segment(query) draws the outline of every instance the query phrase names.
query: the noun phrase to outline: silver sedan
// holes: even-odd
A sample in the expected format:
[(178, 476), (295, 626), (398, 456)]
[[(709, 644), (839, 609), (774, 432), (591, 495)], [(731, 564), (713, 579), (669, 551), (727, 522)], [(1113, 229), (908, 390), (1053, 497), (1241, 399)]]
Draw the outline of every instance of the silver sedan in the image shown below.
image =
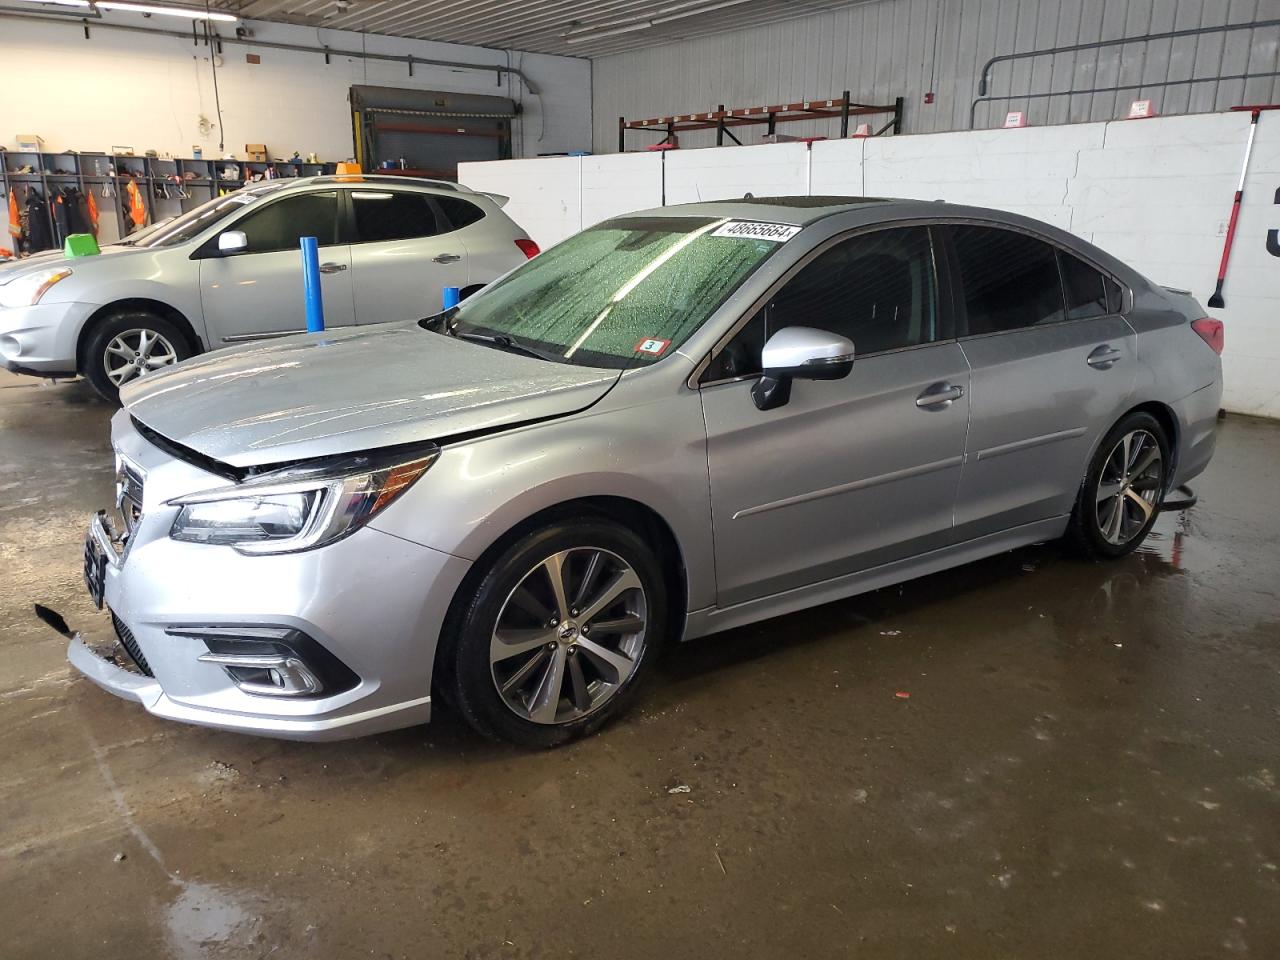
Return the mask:
[(1158, 287), (1112, 256), (1060, 230), (1016, 215), (936, 203), (807, 196), (697, 204), (636, 213), (589, 228), (505, 276), (458, 308), (419, 322), (292, 338), (213, 353), (126, 386), (114, 425), (120, 518), (95, 517), (84, 556), (91, 595), (108, 610), (128, 665), (109, 662), (75, 636), (69, 658), (97, 683), (163, 717), (258, 734), (307, 739), (347, 737), (427, 721), (436, 693), (484, 734), (532, 746), (557, 745), (595, 730), (632, 700), (662, 646), (868, 591), (1034, 542), (1063, 537), (1088, 557), (1121, 558), (1146, 537), (1168, 492), (1202, 472), (1212, 455), (1221, 387), (1222, 328), (1187, 294)]

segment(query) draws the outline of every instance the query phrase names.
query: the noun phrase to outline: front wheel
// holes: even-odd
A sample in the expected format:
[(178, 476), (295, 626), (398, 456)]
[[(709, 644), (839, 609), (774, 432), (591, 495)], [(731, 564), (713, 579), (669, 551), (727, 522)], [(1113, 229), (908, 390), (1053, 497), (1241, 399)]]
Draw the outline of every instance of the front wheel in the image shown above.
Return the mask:
[(1136, 412), (1125, 417), (1111, 429), (1097, 449), (1081, 488), (1068, 528), (1068, 540), (1082, 552), (1091, 557), (1116, 558), (1133, 551), (1146, 537), (1158, 516), (1165, 487), (1170, 459), (1169, 441), (1162, 425), (1148, 413)]
[(666, 590), (657, 558), (643, 540), (627, 528), (592, 518), (557, 523), (522, 537), (500, 554), (447, 624), (442, 675), (457, 709), (482, 734), (531, 747), (552, 747), (589, 734), (622, 711), (649, 670), (666, 628)]
[(181, 330), (170, 320), (144, 310), (129, 310), (113, 314), (96, 325), (85, 342), (82, 373), (100, 395), (112, 403), (119, 403), (119, 388), (134, 380), (192, 356), (192, 348)]

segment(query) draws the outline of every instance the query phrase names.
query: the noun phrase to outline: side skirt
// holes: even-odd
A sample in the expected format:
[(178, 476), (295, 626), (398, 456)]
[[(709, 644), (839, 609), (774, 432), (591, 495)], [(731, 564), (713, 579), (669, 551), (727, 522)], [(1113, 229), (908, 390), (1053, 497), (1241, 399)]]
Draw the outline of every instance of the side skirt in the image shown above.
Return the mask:
[(857, 595), (934, 573), (1024, 546), (1059, 538), (1064, 533), (1069, 517), (1063, 516), (1039, 521), (872, 568), (724, 608), (708, 608), (692, 611), (687, 615), (684, 639), (688, 640)]

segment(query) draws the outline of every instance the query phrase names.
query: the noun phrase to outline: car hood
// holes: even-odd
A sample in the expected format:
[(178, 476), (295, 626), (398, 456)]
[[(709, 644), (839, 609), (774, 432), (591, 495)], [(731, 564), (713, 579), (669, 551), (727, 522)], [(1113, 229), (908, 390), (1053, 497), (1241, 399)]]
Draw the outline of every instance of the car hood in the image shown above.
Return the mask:
[(66, 264), (76, 271), (99, 257), (107, 257), (134, 254), (144, 252), (145, 248), (137, 248), (114, 244), (103, 247), (99, 255), (91, 257), (66, 258), (62, 250), (58, 249), (40, 252), (23, 259), (0, 264), (0, 286), (21, 276), (61, 264)]
[(122, 404), (133, 417), (168, 440), (229, 465), (242, 468), (364, 450), (416, 441), (445, 441), (452, 437), (575, 412), (596, 403), (618, 380), (620, 371), (562, 364), (524, 356), (426, 331), (414, 324), (394, 324), (352, 331), (297, 336), (215, 352), (128, 384), (121, 391)]

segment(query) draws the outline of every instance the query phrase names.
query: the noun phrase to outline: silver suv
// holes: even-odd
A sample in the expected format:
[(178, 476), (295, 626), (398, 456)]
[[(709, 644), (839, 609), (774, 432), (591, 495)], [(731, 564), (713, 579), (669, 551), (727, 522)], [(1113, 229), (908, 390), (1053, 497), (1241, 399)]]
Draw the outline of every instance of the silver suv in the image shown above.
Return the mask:
[(591, 731), (627, 704), (662, 646), (889, 585), (1023, 545), (1064, 536), (1089, 556), (1116, 558), (1134, 549), (1151, 529), (1166, 493), (1201, 472), (1212, 455), (1221, 386), (1222, 327), (1188, 295), (1157, 288), (1128, 266), (1066, 232), (1016, 215), (936, 203), (816, 197), (694, 204), (619, 217), (571, 237), (452, 310), (420, 322), (302, 337), (219, 352), (127, 386), (113, 424), (121, 528), (101, 514), (93, 521), (84, 561), (90, 594), (111, 611), (123, 667), (73, 637), (69, 659), (95, 682), (161, 716), (233, 730), (304, 739), (341, 738), (428, 720), (435, 690), (484, 734), (548, 747)]
[(84, 375), (103, 397), (114, 400), (121, 384), (199, 353), (239, 342), (279, 336), (305, 330), (299, 238), (318, 237), (326, 327), (416, 319), (439, 311), (443, 286), (459, 286), (465, 296), (538, 253), (534, 241), (499, 209), (506, 198), (478, 193), (449, 182), (360, 175), (271, 180), (214, 199), (187, 213), (103, 249), (101, 255), (68, 260), (58, 250), (0, 267), (0, 357), (10, 371), (46, 376)]

